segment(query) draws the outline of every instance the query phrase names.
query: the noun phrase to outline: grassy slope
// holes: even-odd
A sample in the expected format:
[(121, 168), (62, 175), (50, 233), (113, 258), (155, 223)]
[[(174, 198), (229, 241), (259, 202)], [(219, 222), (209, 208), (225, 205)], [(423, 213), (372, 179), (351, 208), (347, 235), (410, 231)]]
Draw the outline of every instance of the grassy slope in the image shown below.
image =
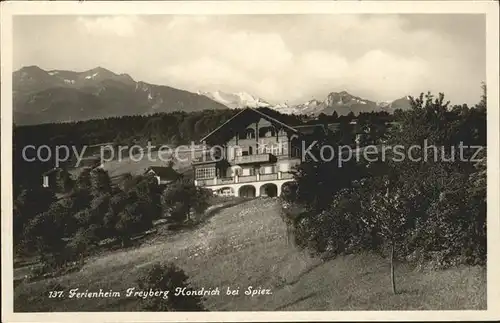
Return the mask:
[[(193, 231), (180, 233), (174, 236), (158, 235), (140, 247), (111, 253), (89, 260), (81, 271), (56, 279), (64, 287), (94, 290), (99, 289), (121, 291), (135, 286), (136, 277), (155, 262), (173, 261), (184, 269), (197, 287), (214, 288), (218, 286), (224, 292), (228, 285), (233, 288), (240, 287), (240, 296), (209, 296), (204, 304), (211, 310), (381, 310), (398, 309), (402, 310), (421, 309), (484, 309), (486, 305), (486, 271), (481, 267), (464, 267), (438, 272), (416, 272), (403, 265), (397, 267), (398, 288), (404, 292), (398, 295), (391, 295), (387, 262), (375, 255), (356, 255), (340, 257), (325, 263), (304, 254), (287, 245), (284, 227), (278, 214), (276, 199), (257, 199), (222, 210), (202, 226)], [(138, 300), (124, 298), (106, 299), (49, 299), (45, 295), (53, 281), (42, 281), (18, 287), (15, 292), (15, 311), (133, 311), (138, 309)], [(247, 286), (270, 288), (273, 294), (250, 297), (242, 295)]]

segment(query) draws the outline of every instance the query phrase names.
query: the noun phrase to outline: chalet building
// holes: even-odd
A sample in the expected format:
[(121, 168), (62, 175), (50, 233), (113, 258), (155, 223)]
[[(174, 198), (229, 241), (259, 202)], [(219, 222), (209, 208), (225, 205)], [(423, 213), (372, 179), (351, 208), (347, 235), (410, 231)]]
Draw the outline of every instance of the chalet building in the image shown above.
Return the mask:
[(146, 175), (154, 176), (157, 180), (158, 181), (158, 185), (166, 185), (172, 183), (176, 181), (183, 176), (171, 167), (154, 166), (150, 166), (152, 167), (147, 168), (145, 172)]
[(208, 148), (202, 156), (192, 162), (194, 173), (195, 185), (208, 188), (218, 195), (251, 197), (264, 196), (279, 196), (284, 185), (293, 181), (292, 169), (301, 162), (302, 141), (311, 135), (327, 132), (324, 125), (290, 126), (263, 112), (252, 108), (246, 108), (201, 139), (204, 145)]

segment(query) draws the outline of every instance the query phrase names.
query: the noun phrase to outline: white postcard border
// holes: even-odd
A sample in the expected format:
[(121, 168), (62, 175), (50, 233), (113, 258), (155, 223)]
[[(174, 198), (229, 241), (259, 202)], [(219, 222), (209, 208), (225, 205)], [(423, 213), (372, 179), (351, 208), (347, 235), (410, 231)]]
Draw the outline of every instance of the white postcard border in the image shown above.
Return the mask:
[[(79, 2), (39, 1), (33, 2), (10, 2), (1, 4), (1, 108), (1, 156), (2, 188), (1, 192), (2, 230), (2, 321), (15, 322), (46, 322), (63, 321), (82, 322), (95, 321), (118, 322), (171, 322), (188, 321), (209, 322), (232, 321), (344, 321), (435, 320), (491, 320), (500, 318), (500, 266), (499, 167), (500, 163), (499, 152), (499, 46), (499, 25), (498, 4), (493, 1), (225, 1), (135, 1)], [(191, 14), (213, 15), (220, 14), (298, 14), (327, 13), (331, 14), (350, 13), (354, 14), (367, 13), (379, 14), (404, 13), (449, 14), (454, 13), (485, 14), (487, 18), (487, 80), (488, 102), (487, 128), (488, 132), (487, 181), (488, 188), (487, 221), (488, 231), (487, 310), (483, 311), (347, 311), (267, 312), (140, 312), (13, 313), (12, 190), (12, 109), (12, 15), (104, 15)]]

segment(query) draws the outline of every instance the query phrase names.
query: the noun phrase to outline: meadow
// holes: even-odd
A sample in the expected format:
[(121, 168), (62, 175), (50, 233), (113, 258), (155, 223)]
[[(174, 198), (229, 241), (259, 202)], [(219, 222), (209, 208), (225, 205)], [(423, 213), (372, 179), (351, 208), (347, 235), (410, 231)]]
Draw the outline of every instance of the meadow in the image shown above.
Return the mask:
[[(155, 234), (150, 236), (138, 246), (103, 253), (88, 259), (80, 271), (56, 278), (21, 284), (14, 291), (15, 312), (47, 311), (137, 311), (140, 307), (141, 298), (48, 298), (48, 290), (68, 290), (74, 288), (91, 291), (108, 290), (125, 292), (126, 288), (137, 287), (136, 278), (157, 262), (172, 262), (186, 271), (193, 287), (209, 289), (219, 287), (222, 295), (206, 296), (204, 304), (210, 311), (235, 311), (258, 310), (262, 311), (347, 310), (475, 310), (486, 309), (486, 268), (478, 266), (462, 266), (440, 271), (427, 271), (417, 270), (409, 264), (398, 263), (396, 267), (397, 282), (400, 293), (393, 295), (390, 288), (388, 261), (380, 256), (369, 253), (339, 256), (331, 260), (325, 261), (310, 255), (287, 242), (285, 225), (280, 217), (278, 200), (273, 198), (258, 198), (221, 209), (199, 226), (173, 234), (160, 226)], [(249, 286), (253, 288), (270, 289), (271, 295), (258, 295), (251, 297), (243, 293)], [(238, 296), (227, 296), (224, 291), (228, 288), (241, 290)]]

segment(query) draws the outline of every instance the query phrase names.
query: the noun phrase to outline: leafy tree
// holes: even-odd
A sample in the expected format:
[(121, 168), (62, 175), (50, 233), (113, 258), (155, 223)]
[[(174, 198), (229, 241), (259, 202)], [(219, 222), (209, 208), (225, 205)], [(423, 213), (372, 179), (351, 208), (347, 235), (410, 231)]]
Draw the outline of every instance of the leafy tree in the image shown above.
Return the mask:
[(477, 104), (476, 108), (482, 112), (485, 112), (487, 105), (487, 87), (485, 82), (482, 82), (481, 86), (482, 92), (481, 99), (479, 103)]
[(141, 289), (146, 290), (152, 289), (156, 290), (171, 291), (166, 299), (162, 297), (154, 297), (148, 298), (145, 302), (141, 302), (144, 310), (153, 311), (204, 311), (203, 298), (196, 295), (182, 295), (175, 296), (174, 292), (176, 288), (186, 288), (187, 293), (195, 290), (188, 282), (188, 277), (184, 271), (176, 266), (172, 262), (164, 265), (156, 264), (148, 271), (144, 275), (138, 279), (138, 284)]
[(110, 193), (111, 191), (111, 181), (109, 176), (107, 172), (100, 168), (94, 168), (90, 173), (91, 186), (92, 192), (94, 195), (102, 193)]
[(395, 250), (398, 243), (400, 243), (406, 238), (407, 230), (411, 226), (410, 219), (410, 215), (413, 209), (413, 205), (415, 198), (419, 195), (418, 191), (414, 189), (410, 191), (404, 191), (405, 187), (393, 185), (389, 179), (385, 179), (381, 190), (374, 191), (367, 207), (371, 212), (370, 216), (364, 219), (364, 222), (372, 227), (375, 227), (380, 237), (390, 248), (390, 265), (391, 285), (393, 293), (396, 293), (396, 285), (394, 269)]
[(183, 222), (186, 220), (190, 220), (191, 213), (200, 214), (206, 210), (209, 205), (209, 198), (213, 195), (211, 191), (200, 187), (195, 186), (190, 182), (179, 182), (168, 186), (165, 190), (162, 198), (162, 202), (164, 210), (167, 214), (170, 214), (171, 218), (176, 222)]
[(57, 172), (56, 181), (57, 191), (60, 192), (64, 193), (68, 192), (73, 189), (74, 185), (74, 182), (69, 173), (66, 169), (59, 169)]
[(91, 180), (90, 169), (88, 168), (86, 168), (82, 170), (82, 171), (78, 176), (76, 180), (76, 188), (79, 189), (83, 189), (90, 190), (91, 186)]
[(74, 217), (79, 227), (82, 228), (88, 227), (93, 224), (92, 223), (92, 217), (93, 219), (92, 211), (89, 207), (78, 212), (74, 215)]
[(116, 225), (120, 221), (121, 215), (126, 206), (134, 201), (133, 196), (122, 191), (118, 191), (110, 197), (109, 204), (109, 208), (102, 218), (103, 224), (102, 228), (104, 236), (111, 237), (120, 237), (119, 226)]
[(123, 247), (127, 246), (134, 235), (147, 231), (152, 227), (152, 218), (148, 211), (147, 205), (143, 202), (137, 200), (137, 197), (133, 197), (134, 202), (127, 204), (121, 212), (117, 216), (117, 221), (115, 225), (115, 229), (118, 237), (120, 240)]
[(64, 260), (64, 255), (66, 244), (63, 239), (65, 236), (65, 224), (64, 219), (66, 215), (66, 209), (59, 204), (56, 204), (56, 206), (52, 207), (46, 212), (39, 214), (28, 223), (25, 231), (25, 235), (27, 238), (27, 243), (30, 248), (36, 250), (40, 257), (42, 262), (53, 264), (57, 266), (61, 265)]
[(157, 179), (149, 175), (144, 177), (139, 177), (138, 182), (133, 189), (139, 200), (144, 203), (147, 207), (147, 211), (151, 216), (152, 218), (157, 219), (161, 217), (162, 213), (161, 196), (162, 192), (162, 188), (158, 184)]
[(24, 232), (27, 225), (35, 216), (48, 210), (50, 206), (56, 199), (53, 191), (39, 187), (36, 187), (22, 190), (16, 197), (13, 204), (13, 231), (14, 245), (20, 248), (24, 238)]
[(131, 173), (127, 173), (122, 176), (122, 179), (120, 187), (123, 190), (128, 190), (132, 187), (132, 183), (134, 176), (133, 177)]
[(303, 204), (308, 208), (320, 212), (328, 207), (331, 202), (333, 197), (339, 190), (349, 187), (354, 180), (359, 178), (363, 173), (363, 168), (353, 160), (345, 161), (340, 167), (336, 158), (331, 161), (325, 161), (318, 158), (318, 161), (307, 161), (300, 164), (295, 171), (295, 177), (298, 188), (294, 194), (298, 202)]
[[(397, 112), (396, 125), (385, 130), (385, 122), (391, 121), (386, 114), (359, 114), (358, 123), (373, 126), (383, 125), (380, 129), (383, 136), (375, 134), (375, 140), (386, 137), (390, 146), (400, 145), (406, 149), (412, 145), (431, 146), (427, 158), (417, 161), (409, 159), (407, 154), (402, 160), (393, 159), (390, 150), (386, 159), (374, 162), (361, 160), (354, 165), (345, 162), (341, 168), (336, 167), (335, 159), (329, 162), (310, 159), (300, 165), (295, 173), (296, 189), (283, 190), (284, 219), (288, 226), (292, 226), (296, 244), (323, 255), (331, 256), (363, 250), (379, 250), (388, 247), (391, 266), (392, 291), (397, 292), (394, 271), (394, 258), (404, 259), (428, 260), (437, 256), (442, 266), (457, 264), (484, 264), (486, 257), (486, 149), (474, 158), (480, 158), (479, 162), (473, 163), (468, 160), (475, 151), (465, 151), (465, 160), (458, 158), (460, 145), (486, 146), (486, 115), (484, 107), (470, 108), (464, 105), (450, 107), (442, 94), (435, 98), (431, 93), (411, 99), (412, 109)], [(319, 147), (323, 144), (346, 143), (349, 126), (347, 119), (340, 117), (341, 128), (340, 135), (319, 142)], [(442, 159), (443, 155), (450, 160)]]
[(78, 187), (72, 191), (69, 196), (63, 199), (65, 204), (66, 202), (72, 213), (76, 213), (89, 207), (92, 200), (92, 195), (89, 188), (82, 188)]
[(81, 227), (71, 239), (68, 244), (67, 247), (71, 252), (74, 256), (79, 256), (80, 260), (84, 260), (84, 257), (88, 256), (93, 248), (97, 247), (99, 240), (100, 240), (98, 235), (100, 227), (94, 224), (93, 224), (88, 227)]

